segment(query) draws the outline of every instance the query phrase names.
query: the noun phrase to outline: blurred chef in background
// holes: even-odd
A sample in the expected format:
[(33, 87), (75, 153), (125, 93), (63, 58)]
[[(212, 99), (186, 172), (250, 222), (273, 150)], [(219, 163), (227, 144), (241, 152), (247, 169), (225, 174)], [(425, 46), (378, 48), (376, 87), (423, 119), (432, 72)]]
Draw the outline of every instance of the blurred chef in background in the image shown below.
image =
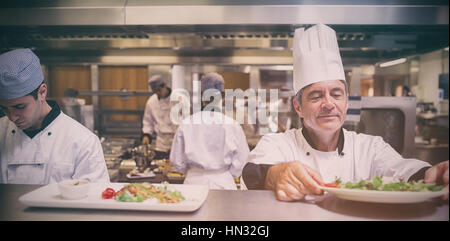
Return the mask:
[(348, 89), (341, 59), (335, 31), (320, 23), (306, 30), (302, 28), (295, 31), (293, 52), (294, 60), (294, 90), (296, 94), (293, 103), (295, 111), (302, 120), (303, 128), (289, 130), (283, 133), (264, 136), (250, 154), (248, 162), (244, 168), (243, 175), (243, 185), (250, 189), (266, 189), (273, 190), (278, 200), (286, 201), (301, 200), (308, 194), (321, 194), (320, 185), (332, 182), (338, 177), (342, 182), (363, 180), (377, 176), (394, 177), (405, 181), (422, 179), (426, 182), (448, 185), (449, 173), (449, 161), (442, 162), (432, 167), (430, 164), (416, 159), (405, 159), (380, 137), (348, 131), (342, 128), (345, 119), (348, 106)]
[(150, 78), (148, 82), (154, 94), (147, 101), (142, 122), (143, 123), (142, 132), (143, 132), (141, 140), (142, 144), (151, 144), (153, 139), (155, 139), (154, 149), (156, 153), (155, 159), (159, 159), (168, 158), (173, 139), (177, 126), (170, 120), (170, 112), (172, 105), (170, 101), (170, 96), (172, 92), (171, 88), (168, 87), (161, 75), (155, 75)]
[[(285, 132), (285, 131), (290, 129), (292, 120), (291, 119), (292, 106), (292, 102), (290, 99), (289, 93), (289, 89), (284, 87), (282, 87), (280, 95), (281, 99), (280, 99), (273, 104), (277, 106), (276, 107), (278, 114), (277, 117), (275, 121), (277, 125), (277, 131), (280, 132)], [(271, 105), (270, 107), (272, 111), (273, 109), (274, 111), (275, 107)]]
[[(182, 173), (186, 173), (185, 184), (202, 184), (207, 185), (212, 189), (222, 189), (237, 190), (234, 177), (240, 177), (249, 153), (249, 149), (245, 135), (239, 123), (220, 112), (221, 106), (212, 107), (212, 101), (202, 101), (202, 110), (184, 119), (177, 130), (173, 143), (170, 157), (170, 161), (177, 171)], [(201, 86), (202, 96), (204, 96), (205, 92), (215, 90), (216, 96), (220, 96), (224, 89), (224, 80), (222, 76), (216, 73), (208, 73), (201, 77)]]
[(93, 182), (110, 182), (104, 158), (101, 144), (97, 136), (85, 127), (62, 112), (55, 101), (46, 100), (47, 89), (38, 57), (29, 49), (17, 49), (0, 55), (0, 107), (7, 116), (0, 119), (0, 183), (27, 184), (46, 184), (68, 179), (83, 179)]

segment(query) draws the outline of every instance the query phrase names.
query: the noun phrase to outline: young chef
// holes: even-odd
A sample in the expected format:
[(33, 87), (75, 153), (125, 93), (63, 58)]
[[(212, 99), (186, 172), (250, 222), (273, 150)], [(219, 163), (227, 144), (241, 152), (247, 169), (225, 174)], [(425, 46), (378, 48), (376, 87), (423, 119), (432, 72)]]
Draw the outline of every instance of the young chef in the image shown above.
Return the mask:
[(295, 31), (293, 52), (294, 62), (294, 91), (297, 93), (293, 100), (294, 109), (302, 120), (303, 128), (289, 130), (283, 133), (263, 137), (255, 148), (250, 154), (248, 162), (243, 171), (243, 183), (250, 189), (269, 189), (274, 191), (277, 199), (284, 201), (301, 200), (307, 194), (321, 194), (320, 185), (334, 181), (337, 176), (344, 182), (366, 179), (379, 175), (400, 178), (404, 180), (423, 179), (427, 182), (436, 182), (448, 185), (449, 172), (448, 161), (440, 163), (432, 167), (428, 163), (414, 159), (404, 159), (388, 144), (380, 137), (354, 133), (342, 128), (345, 119), (348, 106), (348, 92), (342, 63), (338, 47), (335, 31), (327, 26), (320, 24), (306, 30), (302, 28)]
[(142, 132), (143, 132), (142, 139), (142, 144), (150, 144), (153, 138), (156, 138), (155, 146), (157, 155), (156, 159), (168, 158), (173, 139), (177, 126), (170, 120), (170, 111), (172, 106), (170, 100), (171, 90), (164, 81), (161, 75), (155, 75), (150, 78), (148, 82), (154, 94), (147, 101), (142, 122), (143, 123)]
[[(186, 184), (202, 184), (207, 185), (212, 189), (223, 189), (236, 190), (237, 188), (233, 177), (241, 177), (242, 169), (249, 153), (249, 149), (244, 132), (238, 123), (220, 112), (220, 105), (217, 109), (208, 101), (202, 101), (202, 111), (197, 112), (183, 120), (176, 132), (172, 146), (170, 158), (172, 164), (180, 173), (187, 173), (184, 182)], [(201, 77), (201, 84), (202, 96), (204, 96), (206, 91), (212, 92), (213, 89), (219, 97), (224, 89), (224, 81), (222, 76), (216, 73), (208, 73)], [(211, 109), (207, 110), (209, 106)]]
[(0, 106), (7, 116), (0, 119), (0, 183), (31, 184), (46, 184), (67, 179), (85, 179), (91, 182), (109, 182), (109, 178), (100, 141), (97, 136), (79, 123), (62, 113), (55, 101), (46, 100), (47, 89), (38, 57), (30, 49), (17, 49), (0, 55)]

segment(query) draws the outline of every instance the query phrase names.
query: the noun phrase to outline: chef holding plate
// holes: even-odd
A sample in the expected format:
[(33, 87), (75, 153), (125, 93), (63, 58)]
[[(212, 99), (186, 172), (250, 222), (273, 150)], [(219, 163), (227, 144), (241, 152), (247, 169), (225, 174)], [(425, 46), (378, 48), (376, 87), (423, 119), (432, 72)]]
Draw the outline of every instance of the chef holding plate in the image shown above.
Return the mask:
[[(447, 187), (449, 176), (449, 161), (441, 162), (434, 166), (416, 159), (405, 159), (380, 137), (357, 133), (343, 129), (348, 107), (348, 85), (345, 76), (335, 31), (326, 25), (318, 24), (308, 29), (300, 28), (295, 31), (293, 52), (294, 62), (294, 90), (296, 95), (293, 99), (294, 109), (301, 119), (303, 127), (299, 129), (292, 129), (282, 133), (264, 136), (250, 154), (248, 161), (243, 171), (242, 182), (249, 189), (268, 189), (274, 191), (277, 199), (284, 201), (302, 200), (308, 194), (323, 194), (320, 186), (333, 181), (338, 177), (344, 182), (352, 182), (372, 178), (376, 176), (392, 177), (406, 181), (424, 179), (424, 182), (443, 184)], [(443, 198), (448, 200), (448, 194)]]

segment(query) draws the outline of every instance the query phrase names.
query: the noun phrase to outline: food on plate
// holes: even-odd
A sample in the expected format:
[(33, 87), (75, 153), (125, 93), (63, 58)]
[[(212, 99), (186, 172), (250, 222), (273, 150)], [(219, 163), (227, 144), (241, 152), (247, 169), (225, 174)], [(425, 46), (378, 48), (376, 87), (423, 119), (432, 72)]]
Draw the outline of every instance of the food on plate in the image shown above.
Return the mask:
[(185, 177), (185, 175), (181, 173), (175, 172), (170, 172), (166, 175), (169, 177)]
[(439, 191), (443, 189), (444, 187), (440, 185), (437, 185), (433, 183), (424, 183), (423, 180), (406, 182), (402, 181), (394, 182), (387, 182), (383, 181), (383, 177), (375, 176), (374, 178), (366, 180), (362, 180), (358, 182), (349, 182), (343, 183), (338, 179), (332, 183), (325, 184), (326, 187), (332, 187), (350, 189), (368, 190), (389, 191), (394, 191), (417, 192), (422, 192)]
[(326, 187), (338, 187), (341, 182), (340, 178), (336, 178), (336, 180), (332, 183), (327, 183), (323, 185)]
[[(118, 201), (123, 202), (142, 202), (150, 198), (156, 198), (159, 202), (164, 203), (177, 203), (181, 201), (185, 200), (181, 192), (177, 191), (172, 191), (168, 189), (166, 185), (158, 187), (147, 182), (143, 183), (131, 183), (124, 186), (119, 191), (115, 192), (113, 197)], [(104, 196), (111, 198), (111, 188), (108, 188), (102, 192), (102, 199)]]
[(115, 197), (115, 193), (114, 189), (110, 188), (105, 189), (102, 193), (102, 199), (111, 199)]

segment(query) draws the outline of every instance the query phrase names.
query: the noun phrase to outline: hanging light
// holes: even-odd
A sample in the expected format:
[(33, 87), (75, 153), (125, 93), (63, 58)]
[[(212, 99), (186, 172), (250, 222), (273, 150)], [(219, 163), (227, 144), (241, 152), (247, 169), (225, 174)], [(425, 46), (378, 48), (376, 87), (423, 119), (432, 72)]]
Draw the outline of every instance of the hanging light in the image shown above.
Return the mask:
[(398, 59), (382, 63), (378, 66), (382, 67), (387, 67), (399, 64), (405, 63), (407, 60), (407, 58), (402, 58)]

